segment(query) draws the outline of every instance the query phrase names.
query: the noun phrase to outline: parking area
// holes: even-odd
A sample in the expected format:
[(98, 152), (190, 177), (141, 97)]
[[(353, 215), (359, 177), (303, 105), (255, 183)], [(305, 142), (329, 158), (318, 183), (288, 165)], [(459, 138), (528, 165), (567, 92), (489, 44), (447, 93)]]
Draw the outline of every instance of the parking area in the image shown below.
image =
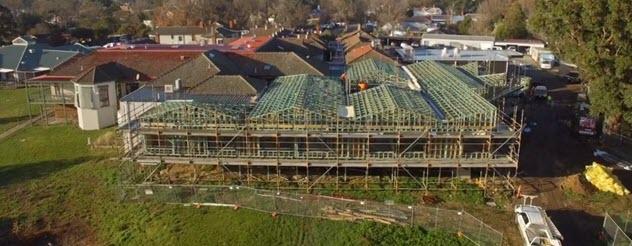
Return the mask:
[[(565, 245), (586, 245), (586, 242), (598, 242), (599, 233), (603, 217), (603, 211), (598, 211), (588, 202), (581, 204), (568, 199), (568, 194), (561, 188), (561, 184), (568, 176), (580, 174), (585, 170), (585, 166), (595, 161), (599, 161), (616, 169), (614, 172), (628, 189), (632, 189), (632, 172), (616, 167), (613, 162), (597, 158), (593, 155), (593, 151), (601, 147), (597, 137), (582, 136), (576, 133), (571, 123), (576, 120), (574, 113), (574, 106), (577, 99), (577, 94), (583, 92), (581, 84), (570, 84), (561, 76), (575, 69), (565, 66), (559, 66), (550, 70), (530, 69), (527, 73), (533, 80), (534, 84), (546, 86), (552, 100), (536, 100), (532, 98), (523, 98), (521, 104), (524, 108), (526, 123), (530, 131), (523, 134), (523, 144), (521, 149), (519, 175), (519, 183), (525, 186), (525, 191), (539, 195), (535, 203), (545, 207), (563, 235), (568, 235), (564, 241)], [(626, 202), (624, 197), (622, 204)]]

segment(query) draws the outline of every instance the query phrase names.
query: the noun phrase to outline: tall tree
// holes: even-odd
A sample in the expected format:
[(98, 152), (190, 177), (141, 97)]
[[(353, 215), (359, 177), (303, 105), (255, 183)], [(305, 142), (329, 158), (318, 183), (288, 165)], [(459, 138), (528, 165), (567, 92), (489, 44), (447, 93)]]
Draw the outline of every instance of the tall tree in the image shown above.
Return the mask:
[(616, 131), (623, 120), (632, 124), (632, 1), (626, 0), (558, 0), (556, 1), (538, 1), (534, 15), (530, 19), (530, 23), (534, 29), (544, 36), (554, 50), (560, 53), (566, 59), (578, 65), (581, 74), (588, 82), (593, 114), (604, 114), (611, 129)]
[(17, 34), (17, 25), (14, 17), (9, 9), (1, 5), (0, 6), (0, 43), (9, 43)]
[(500, 23), (497, 23), (494, 33), (498, 39), (517, 38), (526, 38), (529, 34), (527, 30), (526, 23), (526, 16), (519, 2), (512, 3), (503, 19)]

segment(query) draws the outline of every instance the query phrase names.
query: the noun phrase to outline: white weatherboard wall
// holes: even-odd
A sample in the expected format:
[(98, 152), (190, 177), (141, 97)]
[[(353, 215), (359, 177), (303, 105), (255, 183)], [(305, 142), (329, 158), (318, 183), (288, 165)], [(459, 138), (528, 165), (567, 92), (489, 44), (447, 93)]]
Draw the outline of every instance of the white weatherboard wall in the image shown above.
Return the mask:
[[(114, 125), (116, 123), (117, 103), (116, 97), (115, 82), (100, 83), (95, 85), (87, 85), (75, 84), (76, 97), (75, 100), (75, 105), (77, 109), (79, 127), (84, 130), (95, 130), (100, 129)], [(108, 99), (109, 105), (105, 106), (101, 105), (99, 100), (98, 87), (101, 86), (108, 86)]]
[[(465, 46), (482, 50), (488, 50), (493, 49), (494, 45), (494, 41), (478, 40), (470, 40), (450, 39), (428, 38), (423, 38), (422, 43), (427, 46), (434, 46), (438, 45), (451, 46), (459, 47), (458, 46)], [(460, 47), (458, 48), (464, 48)]]
[(182, 34), (178, 35), (159, 35), (158, 38), (159, 43), (162, 44), (176, 45), (181, 44), (181, 45), (188, 44), (214, 44), (217, 42), (212, 39), (206, 38), (199, 34)]

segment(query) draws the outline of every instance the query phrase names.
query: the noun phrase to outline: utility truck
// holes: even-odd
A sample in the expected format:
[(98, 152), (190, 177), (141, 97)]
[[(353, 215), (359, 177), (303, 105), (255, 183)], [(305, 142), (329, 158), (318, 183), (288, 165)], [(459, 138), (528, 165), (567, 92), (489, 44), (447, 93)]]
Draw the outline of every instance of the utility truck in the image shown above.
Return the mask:
[(555, 55), (549, 50), (544, 48), (543, 48), (534, 47), (529, 50), (529, 54), (534, 61), (538, 64), (541, 69), (551, 69), (557, 62)]

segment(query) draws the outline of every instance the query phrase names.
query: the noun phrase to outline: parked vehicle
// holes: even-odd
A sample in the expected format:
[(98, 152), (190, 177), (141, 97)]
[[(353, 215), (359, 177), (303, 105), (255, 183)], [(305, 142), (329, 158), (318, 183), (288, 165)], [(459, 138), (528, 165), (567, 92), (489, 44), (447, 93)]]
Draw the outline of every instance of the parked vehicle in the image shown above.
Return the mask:
[(548, 91), (547, 87), (542, 85), (537, 85), (539, 86), (535, 86), (533, 90), (533, 96), (538, 99), (546, 99), (548, 95)]
[(621, 161), (619, 162), (617, 162), (616, 165), (621, 168), (628, 171), (632, 171), (632, 163)]
[(568, 84), (569, 83), (577, 83), (581, 82), (581, 80), (579, 76), (579, 73), (575, 71), (571, 71), (562, 76)]
[(552, 62), (548, 60), (544, 60), (539, 62), (539, 65), (541, 69), (551, 69), (552, 67)]
[[(525, 246), (544, 245), (561, 246), (562, 244), (563, 237), (557, 228), (545, 212), (541, 207), (532, 205), (532, 202), (535, 196), (523, 196), (523, 205), (517, 205), (514, 210), (517, 224)], [(527, 199), (529, 199), (529, 204), (527, 204)]]
[(553, 53), (549, 50), (543, 48), (539, 48), (535, 47), (529, 50), (529, 54), (532, 58), (533, 60), (537, 62), (541, 69), (550, 69), (557, 63), (557, 59)]
[(588, 102), (586, 94), (580, 93), (577, 97), (577, 101), (575, 105), (575, 117), (576, 123), (575, 121), (576, 130), (579, 135), (592, 136), (597, 136), (597, 128), (598, 118), (590, 115), (590, 105)]

